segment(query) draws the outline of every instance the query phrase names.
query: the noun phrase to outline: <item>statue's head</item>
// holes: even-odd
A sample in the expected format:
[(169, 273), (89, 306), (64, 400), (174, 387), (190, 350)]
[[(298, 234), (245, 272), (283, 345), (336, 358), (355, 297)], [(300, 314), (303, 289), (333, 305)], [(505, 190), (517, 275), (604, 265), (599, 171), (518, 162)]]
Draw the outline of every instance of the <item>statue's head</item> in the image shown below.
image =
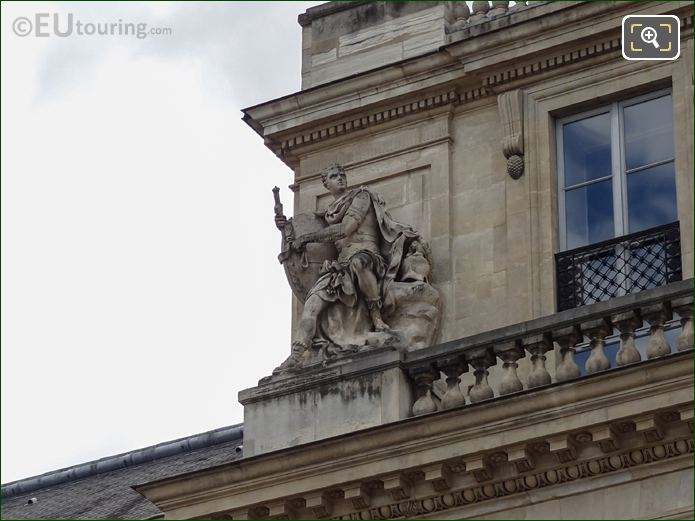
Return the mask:
[(336, 163), (332, 163), (321, 172), (322, 183), (326, 189), (334, 195), (338, 195), (344, 192), (347, 188), (347, 182), (345, 169), (340, 165)]

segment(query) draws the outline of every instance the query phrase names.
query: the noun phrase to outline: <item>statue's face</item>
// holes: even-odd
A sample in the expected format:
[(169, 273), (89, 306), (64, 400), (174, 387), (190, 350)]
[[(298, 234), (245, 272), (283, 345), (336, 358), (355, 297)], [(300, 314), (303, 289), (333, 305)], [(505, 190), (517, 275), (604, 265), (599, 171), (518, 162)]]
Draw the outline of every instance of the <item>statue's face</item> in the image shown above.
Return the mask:
[(330, 193), (334, 195), (339, 194), (343, 192), (347, 189), (347, 181), (345, 172), (341, 170), (335, 169), (331, 169), (327, 174), (324, 179), (323, 183)]

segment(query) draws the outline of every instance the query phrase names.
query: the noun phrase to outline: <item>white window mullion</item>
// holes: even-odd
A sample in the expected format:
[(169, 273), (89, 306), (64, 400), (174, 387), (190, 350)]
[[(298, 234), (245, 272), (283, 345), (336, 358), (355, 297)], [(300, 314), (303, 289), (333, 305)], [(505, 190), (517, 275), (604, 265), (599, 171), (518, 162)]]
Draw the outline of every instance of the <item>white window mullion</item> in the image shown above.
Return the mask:
[(622, 120), (618, 103), (611, 104), (611, 146), (613, 202), (614, 222), (614, 236), (618, 237), (626, 234), (627, 224), (627, 215), (625, 205), (626, 195), (624, 187), (624, 159), (621, 134)]
[(558, 181), (558, 203), (560, 251), (565, 251), (567, 248), (567, 235), (565, 207), (564, 151), (563, 132), (563, 126), (559, 121), (556, 127), (557, 161)]
[[(616, 101), (611, 106), (611, 148), (613, 201), (614, 223), (614, 234), (616, 238), (626, 234), (627, 222), (627, 215), (624, 204), (626, 197), (624, 186), (624, 156), (622, 152), (622, 120), (620, 106)], [(618, 295), (626, 294), (628, 257), (629, 253), (619, 243), (615, 248), (617, 273), (615, 282), (618, 287)]]

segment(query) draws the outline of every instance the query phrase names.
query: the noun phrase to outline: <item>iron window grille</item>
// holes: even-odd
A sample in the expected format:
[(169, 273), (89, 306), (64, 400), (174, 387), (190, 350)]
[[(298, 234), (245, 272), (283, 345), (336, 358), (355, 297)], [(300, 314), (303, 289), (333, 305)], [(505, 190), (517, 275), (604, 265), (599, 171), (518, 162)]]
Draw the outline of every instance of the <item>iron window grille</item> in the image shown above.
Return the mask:
[(635, 233), (559, 253), (555, 256), (557, 281), (558, 311), (561, 311), (668, 284), (682, 279), (682, 270), (679, 221), (655, 227)]

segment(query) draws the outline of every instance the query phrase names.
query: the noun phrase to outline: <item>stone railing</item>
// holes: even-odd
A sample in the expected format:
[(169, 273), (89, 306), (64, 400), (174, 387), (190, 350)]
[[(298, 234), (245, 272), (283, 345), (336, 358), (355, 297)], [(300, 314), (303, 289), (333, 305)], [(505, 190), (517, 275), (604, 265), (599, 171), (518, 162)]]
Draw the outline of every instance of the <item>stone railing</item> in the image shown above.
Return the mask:
[[(600, 372), (665, 356), (673, 352), (693, 349), (693, 283), (692, 279), (578, 308), (406, 354), (404, 365), (413, 382), (415, 393), (412, 413), (416, 416), (479, 402), (501, 396), (585, 377)], [(527, 354), (531, 357), (531, 368), (524, 383), (517, 374), (518, 361)], [(488, 381), (489, 369), (497, 364), (499, 359), (502, 365), (502, 375), (494, 390)], [(472, 369), (475, 379), (466, 397), (461, 382), (462, 375)], [(555, 367), (546, 367), (546, 354), (554, 350), (558, 357)], [(606, 347), (613, 338), (615, 346), (608, 357)], [(436, 385), (444, 374), (447, 387)], [(577, 361), (586, 357), (582, 368)]]
[[(627, 472), (649, 472), (678, 482), (682, 472), (691, 474), (693, 414), (692, 406), (693, 278), (411, 352), (385, 348), (364, 352), (290, 376), (273, 377), (256, 388), (239, 393), (245, 408), (243, 471), (221, 466), (195, 478), (186, 477), (184, 488), (190, 496), (167, 504), (166, 494), (177, 489), (174, 483), (161, 485), (162, 496), (138, 489), (150, 499), (157, 497), (171, 519), (206, 517), (185, 509), (215, 482), (221, 485), (210, 493), (209, 503), (220, 519), (411, 519), (417, 517), (479, 518), (488, 512), (505, 512), (498, 500), (519, 494), (507, 504), (527, 504), (544, 487), (556, 487), (547, 494), (561, 498), (633, 479)], [(617, 508), (590, 517), (612, 519), (629, 515)], [(628, 517), (638, 519), (653, 518), (634, 509)], [(231, 499), (226, 503), (218, 502), (222, 490)], [(461, 509), (476, 505), (463, 516)]]
[(451, 17), (453, 21), (447, 28), (447, 33), (452, 33), (463, 29), (467, 26), (481, 22), (487, 21), (504, 15), (541, 4), (546, 2), (533, 2), (519, 1), (515, 2), (503, 1), (476, 1), (472, 2), (472, 8), (468, 6), (467, 2), (459, 1), (451, 2)]

